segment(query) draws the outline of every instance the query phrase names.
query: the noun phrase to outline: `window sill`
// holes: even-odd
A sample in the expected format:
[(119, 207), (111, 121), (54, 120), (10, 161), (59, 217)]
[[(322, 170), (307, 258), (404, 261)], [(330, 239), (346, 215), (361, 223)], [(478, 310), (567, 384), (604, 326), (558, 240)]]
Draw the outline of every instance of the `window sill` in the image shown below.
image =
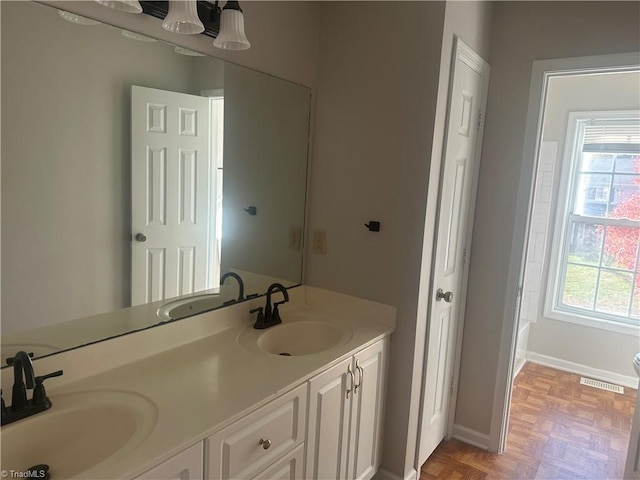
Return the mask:
[(565, 312), (551, 311), (545, 311), (544, 318), (566, 322), (575, 324), (628, 335), (636, 337), (640, 337), (640, 326), (636, 326), (603, 319), (599, 320), (592, 318), (576, 314), (570, 314)]

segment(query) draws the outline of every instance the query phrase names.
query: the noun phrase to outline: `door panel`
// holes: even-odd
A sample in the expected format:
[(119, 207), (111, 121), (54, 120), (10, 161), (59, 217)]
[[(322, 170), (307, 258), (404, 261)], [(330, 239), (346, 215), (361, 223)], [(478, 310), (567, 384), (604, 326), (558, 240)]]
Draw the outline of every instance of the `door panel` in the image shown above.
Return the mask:
[(453, 181), (453, 188), (449, 193), (452, 195), (447, 200), (448, 209), (446, 233), (445, 236), (446, 240), (444, 258), (443, 275), (454, 275), (459, 264), (458, 259), (459, 234), (461, 229), (464, 229), (465, 225), (460, 225), (463, 219), (461, 215), (462, 209), (462, 203), (464, 194), (465, 178), (467, 159), (459, 159), (456, 163)]

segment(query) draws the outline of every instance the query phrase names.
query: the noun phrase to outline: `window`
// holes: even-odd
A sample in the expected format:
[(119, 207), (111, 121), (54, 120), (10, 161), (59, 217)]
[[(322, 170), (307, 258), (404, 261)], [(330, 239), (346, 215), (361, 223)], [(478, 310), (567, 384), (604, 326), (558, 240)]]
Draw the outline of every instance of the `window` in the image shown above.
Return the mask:
[(575, 146), (569, 167), (564, 171), (561, 184), (567, 186), (561, 194), (566, 200), (564, 209), (560, 209), (554, 237), (554, 247), (557, 264), (549, 270), (555, 277), (549, 283), (548, 297), (553, 299), (550, 315), (553, 319), (565, 315), (640, 326), (640, 120), (636, 118), (622, 118), (618, 115), (603, 115), (599, 118), (580, 118), (581, 114), (572, 114), (567, 143)]

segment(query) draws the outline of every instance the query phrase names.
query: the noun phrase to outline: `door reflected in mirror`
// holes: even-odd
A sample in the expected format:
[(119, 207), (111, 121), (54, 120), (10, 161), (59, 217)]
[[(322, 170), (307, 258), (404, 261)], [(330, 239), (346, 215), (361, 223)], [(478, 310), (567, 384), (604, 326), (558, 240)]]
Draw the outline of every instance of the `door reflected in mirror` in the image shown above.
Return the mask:
[(238, 284), (231, 281), (219, 286), (220, 274), (233, 271), (242, 277), (246, 294), (263, 294), (272, 282), (293, 286), (301, 282), (309, 119), (310, 89), (214, 58), (179, 54), (172, 44), (136, 40), (137, 36), (106, 24), (82, 25), (67, 22), (54, 8), (29, 2), (2, 2), (2, 231), (2, 357), (31, 344), (37, 357), (172, 320), (158, 317), (158, 309), (175, 297), (208, 293), (217, 299), (205, 304), (215, 309), (238, 297)]

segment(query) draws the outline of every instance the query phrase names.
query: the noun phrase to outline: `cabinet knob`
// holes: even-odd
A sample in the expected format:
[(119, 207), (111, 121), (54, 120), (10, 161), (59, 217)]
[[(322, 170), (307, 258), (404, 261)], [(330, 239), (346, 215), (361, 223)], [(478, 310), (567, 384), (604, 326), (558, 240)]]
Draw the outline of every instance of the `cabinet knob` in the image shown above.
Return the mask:
[(261, 440), (260, 438), (259, 444), (262, 445), (263, 449), (267, 450), (268, 449), (269, 449), (272, 443), (271, 440), (262, 438)]

